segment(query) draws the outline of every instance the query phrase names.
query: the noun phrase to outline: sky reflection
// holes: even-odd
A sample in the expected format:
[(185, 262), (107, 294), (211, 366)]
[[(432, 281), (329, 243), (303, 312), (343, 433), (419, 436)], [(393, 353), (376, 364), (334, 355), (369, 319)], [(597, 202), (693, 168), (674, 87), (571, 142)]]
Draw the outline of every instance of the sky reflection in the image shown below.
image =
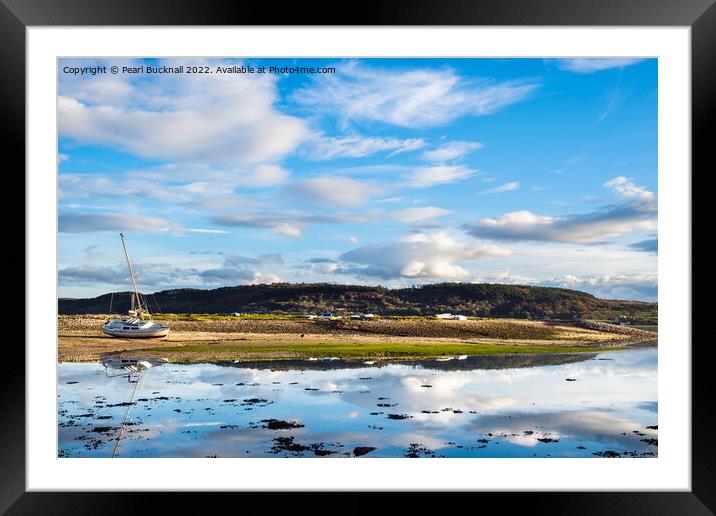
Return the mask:
[[(365, 457), (594, 457), (605, 452), (622, 456), (657, 456), (657, 432), (657, 421), (657, 349), (650, 348), (588, 355), (541, 357), (538, 365), (525, 364), (508, 357), (491, 361), (472, 359), (450, 363), (397, 363), (369, 366), (358, 364), (295, 364), (293, 369), (284, 364), (165, 364), (142, 374), (117, 453), (118, 457), (270, 457), (312, 456), (347, 457), (365, 453)], [(59, 400), (59, 457), (110, 457), (127, 407), (120, 404), (128, 402), (135, 386), (124, 377), (107, 378), (100, 364), (58, 364)]]

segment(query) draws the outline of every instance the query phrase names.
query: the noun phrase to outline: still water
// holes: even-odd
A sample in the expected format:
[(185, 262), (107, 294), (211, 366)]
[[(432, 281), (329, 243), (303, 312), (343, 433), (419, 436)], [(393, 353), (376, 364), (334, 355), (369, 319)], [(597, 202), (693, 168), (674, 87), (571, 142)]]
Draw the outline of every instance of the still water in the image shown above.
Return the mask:
[(142, 372), (136, 384), (136, 375), (108, 376), (101, 364), (63, 363), (58, 365), (58, 457), (161, 457), (656, 457), (657, 451), (657, 349), (652, 347), (626, 351), (571, 355), (469, 357), (465, 360), (382, 363), (367, 365), (361, 362), (292, 362), (165, 364)]

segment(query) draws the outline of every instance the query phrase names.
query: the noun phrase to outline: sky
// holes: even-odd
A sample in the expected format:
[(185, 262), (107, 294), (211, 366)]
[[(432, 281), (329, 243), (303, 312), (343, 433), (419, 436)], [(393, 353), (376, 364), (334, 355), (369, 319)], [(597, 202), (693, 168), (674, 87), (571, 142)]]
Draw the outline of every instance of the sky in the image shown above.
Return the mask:
[(586, 291), (604, 299), (657, 300), (657, 59), (392, 59), (171, 59), (60, 59), (58, 65), (58, 276), (60, 297), (92, 297), (131, 286), (118, 233), (124, 232), (140, 290), (147, 292), (186, 287), (200, 288), (280, 282), (323, 282), (398, 287), (441, 282), (504, 283), (563, 287)]

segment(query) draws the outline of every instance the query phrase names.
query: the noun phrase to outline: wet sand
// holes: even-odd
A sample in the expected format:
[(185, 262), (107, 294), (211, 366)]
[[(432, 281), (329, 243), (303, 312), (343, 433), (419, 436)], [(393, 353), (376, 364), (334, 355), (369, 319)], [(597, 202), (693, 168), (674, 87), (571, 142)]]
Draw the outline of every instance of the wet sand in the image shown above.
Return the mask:
[(635, 330), (629, 334), (611, 332), (580, 327), (567, 323), (554, 323), (501, 319), (472, 319), (465, 321), (448, 321), (426, 318), (324, 321), (304, 319), (221, 318), (200, 320), (177, 317), (168, 320), (171, 330), (168, 337), (159, 339), (130, 339), (114, 338), (101, 333), (100, 326), (109, 317), (100, 315), (60, 316), (58, 322), (58, 361), (94, 361), (107, 353), (128, 355), (140, 353), (144, 356), (161, 356), (173, 361), (279, 359), (301, 358), (316, 353), (325, 348), (326, 353), (362, 355), (366, 358), (388, 356), (410, 358), (412, 349), (416, 350), (413, 356), (439, 356), (445, 353), (484, 353), (486, 346), (494, 347), (497, 352), (506, 351), (506, 347), (520, 347), (525, 353), (567, 350), (566, 347), (590, 350), (597, 348), (617, 348), (655, 338), (655, 333)]

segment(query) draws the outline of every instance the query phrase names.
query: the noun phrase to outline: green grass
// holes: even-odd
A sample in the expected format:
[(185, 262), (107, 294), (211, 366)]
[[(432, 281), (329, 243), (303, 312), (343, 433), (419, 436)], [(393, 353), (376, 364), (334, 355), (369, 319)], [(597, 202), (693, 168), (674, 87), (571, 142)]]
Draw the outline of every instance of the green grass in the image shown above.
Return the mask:
[(377, 316), (376, 319), (397, 320), (427, 320), (429, 319), (436, 320), (435, 316), (425, 315), (383, 315), (381, 316)]
[(151, 318), (158, 320), (174, 320), (197, 321), (220, 320), (289, 320), (304, 319), (302, 315), (288, 314), (246, 314), (238, 316), (211, 314), (153, 314)]
[(277, 353), (284, 352), (306, 357), (370, 358), (391, 357), (398, 358), (417, 357), (438, 357), (446, 355), (484, 355), (507, 354), (537, 354), (556, 353), (597, 352), (618, 349), (613, 347), (555, 346), (523, 346), (509, 345), (453, 344), (407, 343), (384, 344), (326, 343), (312, 343), (310, 344), (272, 344), (262, 345), (240, 344), (201, 344), (181, 346), (144, 348), (143, 351), (185, 354), (233, 354), (238, 357), (243, 354)]

